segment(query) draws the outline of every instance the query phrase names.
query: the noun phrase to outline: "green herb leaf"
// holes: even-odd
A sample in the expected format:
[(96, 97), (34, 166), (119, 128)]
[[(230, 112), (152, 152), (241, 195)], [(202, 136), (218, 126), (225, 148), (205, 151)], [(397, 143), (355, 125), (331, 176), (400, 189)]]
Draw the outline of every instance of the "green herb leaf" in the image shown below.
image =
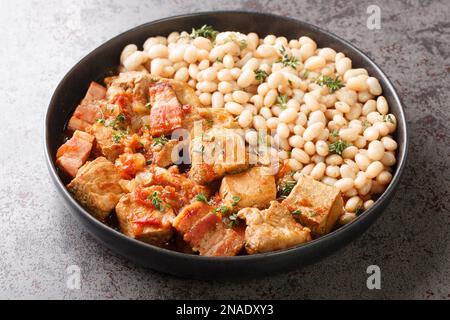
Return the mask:
[(241, 198), (238, 196), (233, 196), (232, 199), (233, 200), (232, 204), (233, 208), (235, 206), (240, 202)]
[(360, 207), (357, 208), (355, 212), (355, 215), (358, 216), (364, 212), (364, 208), (360, 206)]
[(339, 130), (335, 129), (333, 129), (330, 133), (331, 136), (334, 137), (338, 137), (339, 135)]
[(219, 32), (213, 29), (213, 27), (205, 24), (201, 28), (197, 29), (193, 28), (191, 33), (190, 36), (192, 38), (202, 37), (210, 39), (212, 41), (214, 41)]
[(313, 210), (311, 210), (306, 214), (310, 217), (313, 217), (317, 215), (317, 212)]
[(162, 136), (154, 138), (153, 139), (153, 146), (159, 146), (157, 145), (163, 146), (170, 140), (168, 139), (163, 135)]
[(243, 49), (247, 48), (248, 45), (246, 40), (240, 40), (239, 42), (239, 46), (241, 50), (245, 50)]
[(339, 140), (329, 145), (329, 150), (331, 153), (341, 155), (343, 151), (344, 150), (351, 145), (342, 140)]
[(281, 198), (287, 198), (292, 191), (296, 184), (296, 181), (294, 180), (288, 180), (281, 183), (278, 188), (279, 196)]
[(297, 209), (298, 210), (295, 210), (291, 213), (294, 215), (301, 215), (302, 211), (301, 213), (301, 210)]
[(164, 212), (164, 206), (163, 202), (159, 196), (159, 193), (156, 191), (147, 197), (149, 198), (147, 199), (151, 200), (152, 205), (158, 210), (162, 212), (163, 210)]
[(394, 124), (394, 121), (391, 115), (389, 113), (388, 115), (384, 115), (383, 117), (383, 121), (386, 122), (388, 122)]
[(227, 206), (220, 206), (216, 208), (215, 211), (215, 212), (219, 212), (223, 214), (224, 214), (228, 213), (229, 209)]
[(282, 95), (278, 96), (278, 101), (280, 105), (281, 108), (284, 109), (287, 107), (287, 103), (289, 99), (288, 95)]
[(230, 221), (229, 225), (231, 228), (239, 224), (240, 220), (237, 215), (236, 213), (233, 214), (228, 217), (228, 218)]
[(328, 76), (322, 75), (316, 81), (317, 84), (328, 87), (331, 93), (332, 93), (341, 88), (344, 87), (344, 84), (340, 81), (338, 77), (336, 79), (332, 79), (332, 78)]
[(147, 110), (151, 109), (152, 106), (150, 102), (149, 102), (145, 104), (145, 106)]
[(204, 193), (200, 193), (196, 195), (195, 198), (196, 200), (201, 202), (208, 203), (208, 199), (206, 197)]
[(114, 132), (112, 136), (112, 140), (115, 144), (119, 144), (124, 137), (125, 137), (126, 133), (126, 131), (121, 130), (119, 131)]
[(282, 58), (277, 62), (281, 62), (285, 67), (290, 66), (295, 69), (298, 66), (299, 62), (295, 57), (291, 56), (287, 53), (286, 48), (283, 46), (282, 46), (279, 51), (282, 56)]
[(152, 164), (152, 160), (147, 160), (146, 163), (146, 165), (151, 165)]
[(96, 120), (98, 124), (99, 123), (100, 123), (104, 125), (105, 123), (105, 119), (103, 118), (99, 118)]
[(362, 125), (363, 131), (367, 129), (370, 125), (370, 122), (366, 120), (365, 119), (362, 123)]
[(256, 80), (260, 81), (261, 83), (264, 82), (267, 77), (268, 77), (268, 73), (265, 71), (261, 69), (257, 69), (259, 70), (254, 71)]

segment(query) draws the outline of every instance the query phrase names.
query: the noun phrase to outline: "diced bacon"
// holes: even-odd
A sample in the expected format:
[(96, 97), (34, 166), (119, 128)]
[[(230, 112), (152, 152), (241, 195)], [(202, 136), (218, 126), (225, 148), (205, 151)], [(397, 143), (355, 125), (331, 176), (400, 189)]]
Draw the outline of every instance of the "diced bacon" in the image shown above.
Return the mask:
[(157, 136), (164, 134), (170, 134), (173, 130), (181, 127), (182, 123), (183, 110), (181, 105), (178, 100), (174, 91), (169, 84), (160, 82), (151, 85), (149, 90), (151, 107), (150, 118), (150, 131), (152, 135)]
[(183, 234), (188, 232), (197, 222), (211, 211), (211, 207), (207, 204), (197, 201), (185, 207), (178, 215), (174, 220), (173, 224), (176, 229)]
[(184, 240), (191, 246), (193, 250), (198, 252), (202, 255), (209, 256), (234, 256), (240, 252), (244, 245), (244, 231), (241, 227), (229, 228), (224, 224), (221, 216), (215, 213), (211, 205), (201, 202), (194, 202), (184, 208), (174, 220), (173, 225), (177, 231), (184, 235)]
[(80, 104), (76, 109), (69, 122), (68, 127), (70, 131), (80, 130), (85, 132), (89, 126), (95, 123), (96, 120), (101, 117), (101, 112), (100, 107), (98, 102), (105, 97), (106, 93), (106, 88), (95, 82), (92, 82), (84, 98)]
[(94, 140), (93, 136), (87, 133), (80, 131), (75, 131), (75, 132), (72, 138), (59, 148), (56, 155), (57, 159), (56, 163), (63, 171), (72, 177), (75, 177), (79, 168), (86, 162), (90, 154), (93, 144)]

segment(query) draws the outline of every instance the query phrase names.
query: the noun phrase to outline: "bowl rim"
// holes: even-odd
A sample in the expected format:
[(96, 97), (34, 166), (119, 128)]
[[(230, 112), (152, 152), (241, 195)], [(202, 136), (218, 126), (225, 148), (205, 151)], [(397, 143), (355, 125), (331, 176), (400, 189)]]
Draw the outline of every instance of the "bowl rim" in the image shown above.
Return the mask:
[[(256, 261), (268, 258), (274, 258), (310, 248), (318, 247), (331, 241), (335, 238), (348, 234), (373, 215), (377, 215), (378, 208), (383, 206), (391, 194), (395, 192), (405, 168), (408, 154), (409, 142), (408, 125), (405, 114), (403, 104), (394, 86), (382, 69), (366, 54), (348, 41), (330, 32), (305, 21), (291, 17), (265, 12), (238, 9), (232, 10), (204, 11), (192, 13), (186, 13), (162, 18), (139, 25), (125, 31), (107, 40), (86, 55), (73, 66), (64, 76), (55, 88), (46, 112), (44, 126), (45, 142), (44, 146), (46, 162), (52, 179), (67, 201), (92, 224), (106, 232), (112, 237), (118, 238), (118, 240), (126, 242), (130, 245), (140, 247), (144, 250), (150, 250), (182, 259), (192, 259), (200, 261), (209, 261), (223, 263), (241, 261)], [(50, 142), (49, 127), (51, 123), (51, 111), (54, 107), (57, 94), (70, 76), (92, 56), (110, 43), (128, 34), (143, 28), (148, 28), (155, 24), (172, 20), (194, 17), (201, 17), (220, 14), (231, 14), (235, 14), (264, 16), (303, 25), (313, 31), (324, 34), (336, 40), (363, 57), (380, 75), (386, 85), (384, 89), (392, 93), (392, 98), (399, 107), (399, 114), (398, 123), (402, 123), (403, 147), (403, 152), (397, 152), (397, 158), (396, 169), (391, 182), (387, 188), (375, 202), (373, 206), (351, 222), (338, 228), (323, 236), (312, 241), (289, 248), (259, 254), (228, 257), (213, 257), (188, 254), (159, 247), (133, 239), (99, 221), (95, 218), (74, 199), (65, 186), (57, 173), (53, 159), (54, 155), (50, 154)], [(400, 130), (398, 125), (396, 130)]]

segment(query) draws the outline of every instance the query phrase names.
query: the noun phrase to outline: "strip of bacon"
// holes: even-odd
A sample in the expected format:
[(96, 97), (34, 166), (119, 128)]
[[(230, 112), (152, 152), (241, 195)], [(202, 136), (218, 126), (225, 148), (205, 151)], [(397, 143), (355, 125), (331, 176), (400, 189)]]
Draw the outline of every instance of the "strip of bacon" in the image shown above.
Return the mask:
[(170, 134), (174, 130), (181, 127), (183, 112), (182, 106), (178, 100), (174, 91), (170, 85), (166, 83), (158, 82), (150, 85), (149, 93), (151, 106), (150, 119), (150, 131), (153, 136), (157, 136)]
[(79, 168), (86, 162), (90, 154), (93, 144), (94, 140), (93, 136), (87, 133), (76, 130), (72, 138), (59, 148), (56, 155), (57, 159), (56, 163), (59, 167), (59, 168), (72, 177), (75, 177)]
[(106, 88), (95, 82), (92, 81), (84, 98), (75, 111), (69, 122), (68, 127), (69, 131), (74, 131), (78, 130), (85, 131), (90, 125), (94, 124), (97, 119), (101, 117), (101, 111), (99, 106), (98, 101), (102, 99), (106, 96)]

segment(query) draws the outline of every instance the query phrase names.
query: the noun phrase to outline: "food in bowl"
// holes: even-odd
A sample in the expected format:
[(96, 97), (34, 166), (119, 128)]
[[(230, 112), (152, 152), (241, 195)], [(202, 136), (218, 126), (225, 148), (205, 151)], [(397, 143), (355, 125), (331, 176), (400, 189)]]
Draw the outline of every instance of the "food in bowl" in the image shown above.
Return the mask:
[(318, 48), (315, 42), (307, 37), (291, 40), (270, 35), (261, 40), (256, 33), (219, 32), (207, 25), (189, 32), (173, 32), (167, 37), (151, 37), (145, 43), (141, 52), (134, 43), (125, 47), (121, 55), (118, 75), (106, 78), (103, 85), (93, 82), (68, 123), (70, 138), (57, 152), (57, 165), (71, 180), (67, 187), (77, 200), (96, 218), (119, 229), (128, 236), (144, 242), (184, 252), (209, 256), (228, 256), (263, 253), (288, 248), (311, 241), (354, 219), (370, 207), (391, 181), (397, 145), (392, 136), (396, 129), (396, 117), (390, 113), (379, 82), (364, 69), (353, 69), (350, 58), (330, 48)]

